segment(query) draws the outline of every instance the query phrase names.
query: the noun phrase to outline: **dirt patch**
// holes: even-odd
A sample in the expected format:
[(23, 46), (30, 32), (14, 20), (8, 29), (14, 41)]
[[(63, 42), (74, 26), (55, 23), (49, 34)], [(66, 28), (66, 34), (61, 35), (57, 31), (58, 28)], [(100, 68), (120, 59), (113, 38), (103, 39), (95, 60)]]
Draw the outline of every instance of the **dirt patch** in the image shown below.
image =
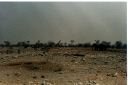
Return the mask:
[(46, 71), (52, 71), (56, 72), (64, 70), (63, 69), (63, 65), (57, 63), (51, 62), (39, 61), (41, 62), (37, 61), (30, 61), (26, 62), (15, 62), (2, 65), (3, 66), (13, 66), (11, 67), (16, 66), (20, 68), (23, 68), (30, 71), (43, 71), (41, 70)]

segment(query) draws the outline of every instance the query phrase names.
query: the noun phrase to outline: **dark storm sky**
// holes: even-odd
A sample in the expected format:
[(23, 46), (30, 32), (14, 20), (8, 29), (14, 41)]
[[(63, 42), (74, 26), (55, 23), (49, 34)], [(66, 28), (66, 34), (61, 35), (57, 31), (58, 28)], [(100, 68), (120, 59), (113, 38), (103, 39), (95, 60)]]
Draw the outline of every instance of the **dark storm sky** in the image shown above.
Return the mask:
[(42, 42), (46, 42), (50, 40), (57, 42), (57, 41), (61, 40), (64, 42), (68, 42), (72, 39), (76, 41), (77, 42), (91, 42), (95, 40), (104, 40), (114, 42), (117, 40), (122, 40), (120, 41), (126, 42), (127, 26), (126, 19), (126, 3), (118, 2), (105, 3), (107, 2), (100, 3), (96, 2), (95, 3), (83, 2), (79, 3), (77, 2), (69, 3), (60, 2), (62, 3), (57, 2), (55, 3), (51, 2), (45, 3), (47, 2), (29, 3), (25, 2), (10, 3), (4, 3), (0, 2), (0, 42), (1, 44), (4, 40), (8, 40), (14, 43), (18, 41), (23, 41), (30, 40), (32, 43), (37, 41), (38, 39)]

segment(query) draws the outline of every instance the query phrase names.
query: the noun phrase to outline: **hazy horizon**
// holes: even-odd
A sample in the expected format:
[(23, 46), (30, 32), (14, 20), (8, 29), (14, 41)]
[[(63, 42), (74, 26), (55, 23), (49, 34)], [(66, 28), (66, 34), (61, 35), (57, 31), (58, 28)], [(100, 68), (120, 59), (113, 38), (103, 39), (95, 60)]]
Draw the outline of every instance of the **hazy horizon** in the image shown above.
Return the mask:
[(0, 2), (0, 43), (2, 43), (7, 40), (13, 43), (15, 43), (21, 41), (28, 41), (28, 39), (31, 43), (35, 43), (38, 39), (42, 42), (52, 41), (56, 42), (60, 40), (62, 40), (62, 42), (70, 42), (70, 40), (74, 40), (77, 42), (82, 42), (80, 43), (88, 42), (92, 42), (95, 40), (107, 41), (111, 41), (113, 43), (118, 40), (120, 40), (124, 43), (128, 42), (127, 41), (127, 7), (126, 2), (101, 2), (103, 3), (97, 2), (80, 2), (82, 3), (74, 2), (41, 2), (36, 3), (26, 2), (15, 2), (11, 3), (7, 2)]

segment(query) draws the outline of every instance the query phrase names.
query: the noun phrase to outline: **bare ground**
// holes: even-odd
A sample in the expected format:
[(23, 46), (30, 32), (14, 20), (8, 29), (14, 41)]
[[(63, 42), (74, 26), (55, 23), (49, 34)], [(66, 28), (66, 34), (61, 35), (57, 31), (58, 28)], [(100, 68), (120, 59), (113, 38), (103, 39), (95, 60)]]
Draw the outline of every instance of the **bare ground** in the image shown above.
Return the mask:
[[(10, 54), (2, 53), (0, 55), (0, 85), (126, 85), (126, 76), (127, 72), (126, 67), (126, 53), (119, 51), (112, 52), (110, 51), (99, 52), (97, 51), (93, 51), (87, 48), (74, 48), (65, 47), (61, 48), (53, 48), (49, 50), (50, 51), (44, 54), (44, 52), (39, 50), (35, 52), (32, 48), (23, 49), (21, 53), (19, 55), (16, 51)], [(5, 50), (1, 48), (0, 52)]]

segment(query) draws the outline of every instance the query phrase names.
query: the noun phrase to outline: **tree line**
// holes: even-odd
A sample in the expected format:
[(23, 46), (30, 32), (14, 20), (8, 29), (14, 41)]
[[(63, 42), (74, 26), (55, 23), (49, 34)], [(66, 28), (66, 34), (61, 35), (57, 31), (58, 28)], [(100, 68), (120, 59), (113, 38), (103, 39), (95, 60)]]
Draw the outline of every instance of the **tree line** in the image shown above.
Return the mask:
[(79, 43), (75, 44), (75, 40), (70, 40), (70, 43), (68, 43), (64, 42), (64, 43), (60, 41), (56, 43), (52, 41), (49, 41), (46, 43), (39, 42), (41, 41), (39, 39), (36, 43), (32, 44), (31, 45), (30, 41), (17, 42), (16, 44), (10, 44), (12, 43), (8, 41), (4, 41), (3, 44), (0, 44), (0, 47), (22, 47), (26, 48), (30, 47), (35, 48), (40, 48), (55, 47), (90, 47), (94, 50), (99, 51), (104, 51), (108, 49), (109, 48), (123, 49), (127, 49), (127, 44), (122, 42), (123, 41), (117, 41), (113, 44), (110, 43), (112, 42), (105, 41), (95, 40), (95, 42), (93, 43), (87, 42), (89, 43)]

